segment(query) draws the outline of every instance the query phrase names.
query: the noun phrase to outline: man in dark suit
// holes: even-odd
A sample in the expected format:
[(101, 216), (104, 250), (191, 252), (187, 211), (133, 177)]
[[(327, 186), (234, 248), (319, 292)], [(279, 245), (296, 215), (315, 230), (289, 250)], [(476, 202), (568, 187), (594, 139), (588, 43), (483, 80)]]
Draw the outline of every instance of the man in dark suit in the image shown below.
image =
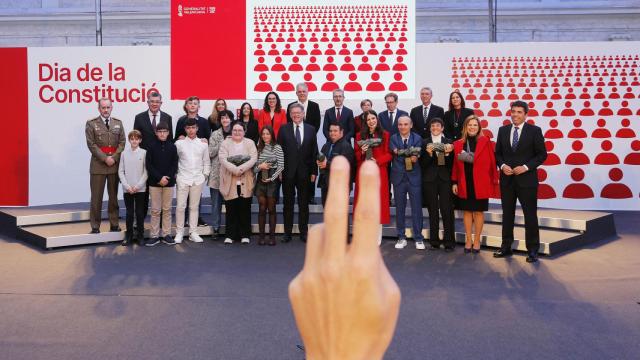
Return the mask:
[(496, 163), (501, 172), (500, 177), (501, 200), (503, 213), (501, 249), (494, 253), (494, 257), (499, 258), (512, 256), (512, 244), (514, 240), (513, 230), (516, 205), (516, 200), (520, 201), (525, 220), (525, 238), (528, 255), (526, 260), (531, 263), (537, 261), (537, 255), (539, 248), (539, 230), (537, 212), (537, 197), (538, 185), (537, 168), (545, 161), (547, 154), (541, 129), (537, 126), (529, 124), (525, 122), (528, 111), (528, 103), (518, 100), (511, 103), (511, 116), (512, 124), (506, 125), (499, 128), (495, 150)]
[[(147, 102), (148, 106), (148, 110), (140, 113), (135, 116), (134, 123), (134, 129), (140, 131), (142, 135), (142, 140), (139, 146), (147, 151), (151, 143), (157, 142), (157, 138), (155, 133), (157, 124), (164, 122), (168, 125), (169, 131), (168, 139), (173, 139), (172, 117), (168, 114), (160, 110), (162, 103), (162, 97), (160, 93), (156, 92), (151, 92), (148, 97)], [(146, 216), (148, 212), (149, 202), (149, 192), (147, 188), (145, 195), (145, 202), (144, 207)]]
[(410, 113), (410, 116), (413, 122), (413, 131), (419, 134), (423, 138), (430, 134), (430, 129), (429, 124), (432, 118), (437, 118), (444, 119), (444, 109), (431, 103), (432, 95), (432, 90), (428, 87), (423, 87), (420, 91), (420, 96), (422, 103), (422, 105), (413, 108)]
[(329, 142), (329, 125), (337, 122), (341, 123), (344, 130), (344, 140), (350, 143), (352, 138), (355, 136), (354, 131), (355, 126), (354, 122), (354, 118), (352, 110), (343, 105), (344, 99), (344, 91), (341, 89), (337, 89), (333, 91), (334, 108), (332, 107), (326, 111), (324, 116), (323, 131), (325, 137)]
[(292, 104), (289, 109), (292, 121), (281, 127), (278, 136), (278, 142), (281, 146), (284, 154), (285, 161), (283, 175), (284, 219), (284, 229), (285, 233), (282, 242), (290, 242), (293, 224), (295, 194), (297, 193), (299, 211), (298, 222), (301, 240), (306, 243), (309, 214), (309, 206), (308, 201), (309, 181), (315, 181), (318, 171), (316, 161), (318, 153), (315, 129), (311, 125), (303, 123), (303, 107), (299, 104)]
[[(287, 122), (290, 123), (292, 122), (289, 112), (290, 107), (294, 104), (299, 104), (303, 106), (304, 110), (304, 122), (315, 127), (316, 135), (320, 128), (321, 122), (321, 117), (319, 105), (315, 102), (308, 100), (308, 87), (306, 83), (300, 83), (296, 85), (296, 93), (298, 100), (289, 104), (287, 108)], [(310, 204), (315, 204), (315, 182), (310, 182), (309, 199)]]
[[(390, 150), (393, 154), (393, 162), (390, 180), (393, 185), (396, 202), (396, 227), (398, 239), (395, 248), (402, 249), (407, 246), (407, 240), (405, 234), (406, 227), (405, 223), (406, 199), (408, 194), (411, 207), (412, 217), (412, 233), (415, 244), (417, 250), (425, 250), (422, 233), (423, 225), (421, 198), (421, 173), (419, 159), (419, 155), (408, 157), (399, 156), (397, 151), (413, 147), (422, 148), (422, 138), (411, 130), (411, 119), (406, 116), (398, 118), (398, 133), (390, 137)], [(411, 169), (406, 168), (409, 161), (411, 164)]]
[(410, 116), (407, 112), (397, 108), (398, 104), (398, 95), (392, 92), (387, 94), (384, 98), (387, 109), (378, 115), (379, 120), (384, 130), (390, 133), (390, 136), (398, 132), (397, 119), (402, 116)]
[[(430, 123), (430, 134), (423, 139), (422, 153), (421, 160), (423, 205), (426, 204), (429, 214), (429, 242), (433, 250), (439, 249), (442, 242), (446, 252), (452, 252), (455, 246), (454, 229), (454, 217), (452, 199), (451, 174), (453, 162), (453, 148), (452, 141), (443, 135), (444, 121), (439, 118), (433, 118)], [(439, 237), (439, 226), (440, 214), (442, 215), (443, 225), (443, 242)], [(444, 144), (444, 151), (434, 149), (437, 143)]]
[(321, 190), (322, 204), (324, 207), (328, 193), (330, 168), (332, 159), (339, 155), (346, 157), (351, 166), (351, 171), (352, 175), (350, 184), (353, 183), (356, 165), (354, 150), (350, 143), (346, 142), (343, 136), (344, 134), (341, 123), (330, 124), (329, 134), (330, 136), (330, 141), (326, 142), (322, 147), (321, 151), (326, 157), (323, 162), (317, 161), (317, 164), (320, 169), (320, 173), (318, 181), (318, 186)]

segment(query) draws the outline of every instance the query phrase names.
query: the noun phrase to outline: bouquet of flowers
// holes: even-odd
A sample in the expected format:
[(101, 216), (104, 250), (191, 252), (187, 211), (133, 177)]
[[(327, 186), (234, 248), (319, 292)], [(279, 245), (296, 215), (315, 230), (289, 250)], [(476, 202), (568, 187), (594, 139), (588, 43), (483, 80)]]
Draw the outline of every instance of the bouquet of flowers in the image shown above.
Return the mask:
[(356, 143), (361, 147), (368, 145), (368, 146), (365, 157), (367, 161), (368, 160), (372, 159), (372, 149), (382, 144), (382, 139), (380, 138), (371, 138), (364, 140), (360, 140)]
[(235, 166), (239, 166), (245, 163), (251, 159), (251, 157), (247, 155), (234, 155), (233, 156), (229, 156), (226, 160), (231, 163), (235, 165)]

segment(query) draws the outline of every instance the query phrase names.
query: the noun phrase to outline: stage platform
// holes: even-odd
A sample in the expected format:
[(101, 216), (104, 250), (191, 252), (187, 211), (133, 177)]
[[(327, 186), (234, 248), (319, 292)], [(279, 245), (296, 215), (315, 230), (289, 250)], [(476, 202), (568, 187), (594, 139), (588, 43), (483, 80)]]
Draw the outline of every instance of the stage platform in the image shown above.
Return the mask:
[[(125, 232), (109, 232), (108, 221), (103, 220), (100, 234), (90, 234), (88, 203), (15, 208), (7, 208), (0, 210), (0, 222), (3, 232), (16, 238), (44, 249), (115, 242), (123, 239)], [(604, 212), (546, 209), (538, 209), (541, 242), (539, 254), (550, 255), (582, 247), (590, 243), (617, 235), (613, 214)], [(489, 210), (485, 214), (485, 225), (483, 230), (482, 245), (491, 248), (498, 248), (502, 242), (501, 229), (502, 213), (499, 206), (491, 205)], [(516, 214), (514, 234), (515, 238), (513, 249), (517, 251), (525, 251), (524, 230), (524, 217), (519, 209)], [(383, 227), (383, 237), (388, 241), (395, 240), (397, 232), (394, 221), (395, 207), (391, 207), (392, 223)], [(310, 224), (322, 222), (322, 205), (310, 205)], [(456, 242), (464, 244), (465, 236), (460, 213), (456, 211)], [(276, 232), (281, 235), (284, 231), (282, 215), (282, 204), (276, 206), (278, 214)], [(258, 208), (257, 204), (252, 204), (252, 226), (254, 234), (258, 232), (257, 216)], [(206, 237), (212, 234), (211, 226), (199, 227), (198, 233)], [(422, 234), (428, 239), (428, 211), (423, 209), (425, 229)], [(211, 209), (210, 205), (204, 204), (201, 209), (205, 219), (208, 220)], [(121, 205), (120, 215), (124, 219), (124, 207)], [(149, 235), (149, 226), (147, 222), (145, 235)], [(409, 227), (405, 232), (411, 238), (411, 231)], [(292, 232), (298, 233), (297, 222)], [(106, 211), (103, 211), (103, 219), (106, 219)], [(125, 228), (123, 219), (120, 227)], [(176, 233), (173, 227), (172, 234)]]

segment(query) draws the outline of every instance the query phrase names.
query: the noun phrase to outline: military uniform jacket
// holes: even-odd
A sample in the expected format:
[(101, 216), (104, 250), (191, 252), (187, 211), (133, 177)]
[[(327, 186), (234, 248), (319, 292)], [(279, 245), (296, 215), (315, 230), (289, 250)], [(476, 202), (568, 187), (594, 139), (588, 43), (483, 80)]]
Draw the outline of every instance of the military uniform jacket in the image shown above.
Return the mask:
[[(107, 128), (101, 117), (97, 117), (86, 122), (85, 132), (87, 145), (91, 153), (90, 168), (90, 174), (117, 174), (120, 155), (124, 149), (126, 138), (122, 122), (112, 117), (109, 122), (109, 128)], [(104, 161), (109, 155), (103, 151), (103, 147), (111, 147), (115, 148), (115, 152), (111, 155), (116, 163), (109, 167)]]

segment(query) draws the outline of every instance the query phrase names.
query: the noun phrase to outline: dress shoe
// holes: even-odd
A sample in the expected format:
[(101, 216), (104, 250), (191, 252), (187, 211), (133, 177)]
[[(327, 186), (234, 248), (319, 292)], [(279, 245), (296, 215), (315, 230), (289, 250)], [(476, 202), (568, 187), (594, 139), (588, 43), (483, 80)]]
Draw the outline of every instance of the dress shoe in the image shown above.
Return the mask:
[(306, 243), (307, 239), (307, 235), (306, 233), (304, 234), (300, 234), (300, 240), (305, 243)]
[(275, 246), (276, 244), (275, 236), (273, 235), (269, 237), (271, 238), (270, 239), (268, 243), (269, 246)]
[(291, 241), (292, 239), (292, 238), (291, 234), (285, 234), (281, 240), (282, 243), (287, 243)]
[(258, 243), (259, 246), (263, 246), (266, 245), (266, 241), (265, 241), (264, 237), (260, 237)]
[(97, 228), (93, 228), (92, 230), (91, 228), (90, 234), (99, 234), (100, 232), (101, 231)]
[(526, 262), (531, 263), (537, 262), (538, 260), (538, 255), (535, 253), (529, 253), (526, 259)]
[(513, 252), (500, 249), (499, 251), (494, 252), (493, 257), (496, 258), (502, 258), (509, 257), (513, 255)]
[(132, 231), (127, 231), (123, 240), (121, 243), (122, 246), (128, 246), (133, 240), (133, 235)]
[(440, 246), (438, 245), (431, 244), (430, 246), (430, 250), (435, 251), (435, 250), (439, 250), (440, 248)]
[(110, 228), (110, 232), (118, 232), (122, 231), (120, 227), (118, 226), (111, 226)]
[(454, 251), (454, 247), (449, 246), (445, 246), (444, 251), (448, 253), (449, 253)]

